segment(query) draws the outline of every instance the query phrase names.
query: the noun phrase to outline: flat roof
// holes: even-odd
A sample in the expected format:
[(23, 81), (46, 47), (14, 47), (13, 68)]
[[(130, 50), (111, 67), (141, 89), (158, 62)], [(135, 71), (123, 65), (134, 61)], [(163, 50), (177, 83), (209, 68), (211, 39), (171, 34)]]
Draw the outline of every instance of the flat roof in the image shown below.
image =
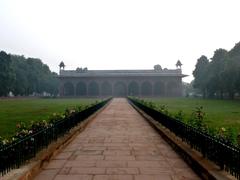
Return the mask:
[(144, 70), (85, 70), (87, 71), (82, 70), (76, 71), (78, 70), (60, 70), (59, 78), (60, 77), (127, 77), (132, 76), (137, 77), (146, 76), (151, 76), (174, 77), (186, 77), (187, 75), (182, 74), (182, 73), (181, 69), (176, 69), (172, 70), (166, 69), (156, 71), (156, 70), (151, 69), (149, 69)]

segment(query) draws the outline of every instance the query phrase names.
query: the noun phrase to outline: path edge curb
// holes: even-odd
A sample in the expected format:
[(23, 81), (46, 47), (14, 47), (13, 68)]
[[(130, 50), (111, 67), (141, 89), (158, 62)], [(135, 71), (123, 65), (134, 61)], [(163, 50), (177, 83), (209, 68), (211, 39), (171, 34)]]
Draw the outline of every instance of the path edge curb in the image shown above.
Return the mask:
[(159, 123), (139, 108), (130, 102), (128, 101), (135, 110), (140, 113), (140, 114), (161, 136), (174, 150), (176, 153), (180, 155), (183, 159), (194, 171), (196, 173), (203, 179), (212, 180), (235, 180), (235, 178), (224, 171), (219, 169), (215, 164), (204, 158), (203, 158), (201, 154), (195, 150), (185, 143), (181, 141), (181, 139), (176, 136), (166, 128), (164, 127)]
[(87, 126), (91, 123), (94, 118), (108, 106), (112, 100), (110, 100), (110, 101), (82, 122), (80, 123), (75, 127), (74, 127), (62, 137), (57, 140), (57, 141), (53, 142), (45, 149), (44, 149), (37, 153), (36, 157), (32, 159), (24, 165), (22, 166), (18, 169), (14, 169), (6, 175), (2, 177), (2, 180), (17, 180), (15, 179), (22, 180), (31, 180), (39, 174), (43, 167), (45, 167), (57, 154), (74, 140), (76, 136), (80, 134), (83, 130), (84, 131)]

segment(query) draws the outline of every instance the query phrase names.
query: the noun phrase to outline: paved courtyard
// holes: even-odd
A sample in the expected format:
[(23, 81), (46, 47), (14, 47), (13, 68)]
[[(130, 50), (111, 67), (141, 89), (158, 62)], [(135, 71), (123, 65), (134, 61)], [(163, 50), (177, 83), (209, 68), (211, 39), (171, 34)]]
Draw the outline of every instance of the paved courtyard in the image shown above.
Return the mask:
[(100, 113), (92, 121), (83, 132), (76, 137), (66, 148), (53, 159), (35, 179), (40, 180), (67, 180), (65, 179), (74, 180), (176, 180), (190, 179), (192, 180), (199, 179), (186, 163), (181, 159), (161, 137), (136, 110), (132, 108), (124, 98), (114, 98), (110, 104)]

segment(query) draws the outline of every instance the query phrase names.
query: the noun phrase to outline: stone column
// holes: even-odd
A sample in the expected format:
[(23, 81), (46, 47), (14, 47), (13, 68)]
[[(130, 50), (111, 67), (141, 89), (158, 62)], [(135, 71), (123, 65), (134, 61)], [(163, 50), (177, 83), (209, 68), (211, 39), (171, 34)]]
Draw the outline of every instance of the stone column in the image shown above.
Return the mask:
[(77, 84), (73, 83), (73, 91), (74, 89), (73, 95), (76, 96), (76, 85)]
[(64, 85), (61, 81), (59, 87), (59, 96), (62, 97), (64, 96)]
[(89, 95), (89, 81), (86, 81), (86, 97), (90, 96)]

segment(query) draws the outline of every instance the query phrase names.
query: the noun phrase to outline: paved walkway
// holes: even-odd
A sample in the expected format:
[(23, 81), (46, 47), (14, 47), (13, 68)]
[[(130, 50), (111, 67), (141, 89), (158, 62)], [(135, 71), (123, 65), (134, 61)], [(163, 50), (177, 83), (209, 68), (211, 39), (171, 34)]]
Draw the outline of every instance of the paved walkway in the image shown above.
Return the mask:
[(171, 148), (151, 126), (142, 117), (142, 116), (127, 103), (126, 99), (120, 98), (115, 98), (108, 107), (107, 107), (98, 115), (95, 118), (82, 133), (77, 136), (66, 148), (51, 161), (48, 165), (36, 178), (38, 180), (64, 180), (68, 179), (73, 180), (158, 180), (178, 180), (187, 179), (192, 180), (199, 179), (189, 167)]

